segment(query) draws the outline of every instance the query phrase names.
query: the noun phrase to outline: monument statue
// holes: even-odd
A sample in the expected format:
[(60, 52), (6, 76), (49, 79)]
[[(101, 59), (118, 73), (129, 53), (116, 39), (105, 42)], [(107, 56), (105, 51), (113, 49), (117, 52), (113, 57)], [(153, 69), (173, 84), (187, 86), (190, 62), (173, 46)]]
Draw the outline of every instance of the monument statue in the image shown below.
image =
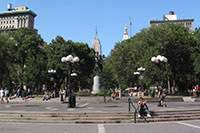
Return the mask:
[(95, 52), (95, 60), (96, 62), (94, 68), (96, 72), (96, 75), (93, 80), (93, 89), (92, 93), (94, 94), (98, 93), (102, 90), (104, 89), (103, 80), (103, 79), (100, 75), (99, 77), (99, 72), (103, 71), (102, 70), (102, 64), (103, 56), (101, 54), (101, 46), (99, 38), (98, 40), (97, 29), (96, 31), (95, 40), (93, 40), (92, 44), (92, 48), (94, 48)]

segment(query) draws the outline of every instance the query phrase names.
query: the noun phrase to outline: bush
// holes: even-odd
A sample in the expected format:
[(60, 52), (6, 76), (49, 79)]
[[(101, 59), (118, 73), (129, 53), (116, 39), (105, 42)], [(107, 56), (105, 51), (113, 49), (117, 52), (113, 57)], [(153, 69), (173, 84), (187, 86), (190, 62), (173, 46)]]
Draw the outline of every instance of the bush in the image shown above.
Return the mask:
[(76, 93), (76, 96), (91, 96), (92, 94), (88, 92), (80, 91)]

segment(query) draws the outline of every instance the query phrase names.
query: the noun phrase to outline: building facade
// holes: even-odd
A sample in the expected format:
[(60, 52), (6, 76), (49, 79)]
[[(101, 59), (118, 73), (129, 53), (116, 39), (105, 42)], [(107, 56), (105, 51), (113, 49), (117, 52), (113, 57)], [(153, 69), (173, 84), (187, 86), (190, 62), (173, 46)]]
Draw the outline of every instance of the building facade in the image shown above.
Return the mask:
[(20, 7), (15, 7), (13, 10), (11, 4), (8, 4), (8, 11), (2, 12), (0, 14), (0, 34), (7, 34), (8, 31), (14, 31), (20, 28), (24, 27), (32, 29), (34, 29), (34, 18), (38, 15), (32, 11), (27, 7), (26, 6)]
[(127, 26), (125, 24), (124, 30), (123, 41), (129, 39), (127, 30)]
[(163, 20), (150, 20), (150, 27), (155, 26), (157, 26), (161, 24), (168, 23), (177, 23), (183, 25), (183, 26), (188, 28), (190, 33), (194, 32), (193, 31), (193, 25), (194, 19), (179, 19), (178, 20), (177, 15), (175, 15), (173, 11), (170, 11), (169, 14), (165, 15), (164, 14)]
[(96, 33), (95, 38), (92, 42), (92, 46), (90, 46), (94, 49), (97, 56), (101, 56), (102, 54), (100, 40), (98, 38), (98, 34), (96, 30)]

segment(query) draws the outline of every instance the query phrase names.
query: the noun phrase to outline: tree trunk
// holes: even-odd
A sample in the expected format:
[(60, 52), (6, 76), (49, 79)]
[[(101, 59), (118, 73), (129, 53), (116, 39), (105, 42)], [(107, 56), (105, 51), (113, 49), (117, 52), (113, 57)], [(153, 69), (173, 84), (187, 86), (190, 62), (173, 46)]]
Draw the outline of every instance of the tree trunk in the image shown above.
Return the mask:
[(168, 94), (171, 94), (171, 90), (170, 81), (169, 75), (168, 77)]
[(173, 83), (172, 92), (173, 96), (175, 94), (175, 90), (176, 84), (175, 79), (173, 79)]

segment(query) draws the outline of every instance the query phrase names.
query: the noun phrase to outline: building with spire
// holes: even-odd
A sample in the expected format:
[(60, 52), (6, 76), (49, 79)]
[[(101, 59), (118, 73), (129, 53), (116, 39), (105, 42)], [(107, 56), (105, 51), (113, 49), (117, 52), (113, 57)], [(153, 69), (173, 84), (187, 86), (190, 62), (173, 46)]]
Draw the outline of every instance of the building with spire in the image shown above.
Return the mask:
[(98, 38), (98, 33), (96, 29), (95, 39), (92, 41), (92, 48), (94, 48), (96, 55), (101, 56), (102, 54), (100, 40)]
[(124, 30), (123, 41), (129, 39), (127, 30), (127, 26), (125, 24)]

